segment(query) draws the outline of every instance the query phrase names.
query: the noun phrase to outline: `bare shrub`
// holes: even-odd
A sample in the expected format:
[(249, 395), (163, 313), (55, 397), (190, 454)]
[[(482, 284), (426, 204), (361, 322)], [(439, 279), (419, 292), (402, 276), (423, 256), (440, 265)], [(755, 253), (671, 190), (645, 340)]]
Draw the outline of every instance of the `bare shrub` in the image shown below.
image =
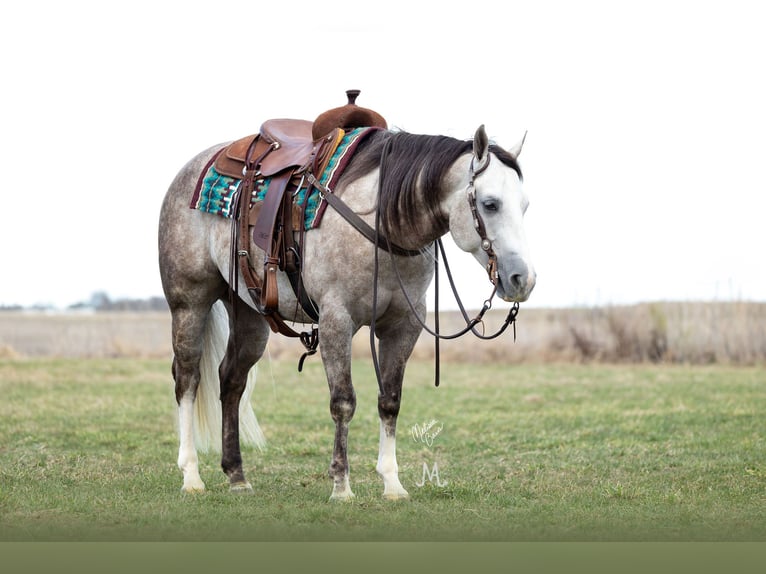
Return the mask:
[(583, 330), (575, 326), (570, 326), (569, 331), (572, 337), (572, 343), (579, 354), (582, 361), (589, 361), (595, 358), (598, 352), (598, 345), (589, 336), (585, 334)]
[(641, 346), (639, 338), (639, 332), (634, 321), (633, 313), (620, 312), (620, 309), (610, 309), (607, 315), (607, 323), (610, 335), (612, 336), (614, 344), (613, 349), (613, 359), (619, 362), (639, 362), (643, 359)]
[(651, 305), (649, 308), (650, 320), (649, 341), (647, 351), (647, 355), (649, 360), (656, 363), (664, 361), (668, 350), (667, 325), (667, 318), (665, 313), (659, 305)]
[(22, 357), (22, 355), (16, 351), (13, 347), (5, 344), (0, 344), (0, 359), (18, 359)]

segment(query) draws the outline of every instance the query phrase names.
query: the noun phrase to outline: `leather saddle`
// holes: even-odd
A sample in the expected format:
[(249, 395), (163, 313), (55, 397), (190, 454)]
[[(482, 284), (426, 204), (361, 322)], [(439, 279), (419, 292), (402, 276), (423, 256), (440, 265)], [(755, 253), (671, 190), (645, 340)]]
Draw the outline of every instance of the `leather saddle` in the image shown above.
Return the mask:
[(337, 127), (327, 134), (314, 141), (312, 133), (313, 123), (305, 120), (289, 119), (272, 119), (263, 123), (258, 134), (249, 135), (230, 144), (217, 156), (214, 168), (221, 174), (239, 179), (244, 178), (250, 151), (250, 160), (258, 163), (254, 166), (263, 177), (270, 177), (288, 169), (303, 171), (308, 168), (310, 163), (322, 162), (325, 166), (343, 134), (343, 130)]
[(348, 104), (329, 110), (319, 115), (313, 122), (295, 119), (271, 119), (262, 124), (259, 133), (246, 136), (228, 145), (216, 158), (215, 167), (218, 172), (233, 178), (242, 179), (247, 168), (248, 156), (257, 163), (255, 167), (262, 176), (269, 177), (288, 169), (304, 171), (310, 167), (317, 176), (329, 160), (337, 145), (345, 130), (361, 127), (376, 127), (387, 128), (387, 122), (380, 114), (369, 109), (357, 106), (355, 102), (360, 90), (347, 90)]
[[(214, 165), (218, 173), (242, 180), (235, 199), (236, 207), (232, 221), (232, 259), (230, 285), (236, 290), (237, 266), (243, 276), (252, 299), (269, 322), (273, 331), (292, 337), (300, 337), (311, 354), (317, 347), (316, 331), (311, 335), (313, 351), (308, 347), (306, 333), (299, 334), (292, 330), (277, 313), (278, 301), (276, 271), (280, 269), (286, 272), (305, 314), (318, 322), (315, 306), (303, 289), (300, 273), (300, 240), (296, 241), (294, 230), (303, 232), (303, 206), (294, 205), (291, 193), (285, 193), (288, 187), (295, 189), (303, 184), (310, 185), (305, 176), (312, 174), (319, 178), (348, 129), (371, 126), (387, 128), (386, 120), (374, 111), (355, 105), (359, 90), (347, 90), (348, 104), (325, 112), (313, 122), (294, 119), (272, 119), (263, 123), (258, 133), (236, 140), (219, 152)], [(265, 252), (263, 280), (251, 265), (249, 252), (251, 237), (254, 244)], [(255, 181), (262, 178), (271, 178), (264, 200), (250, 206)]]

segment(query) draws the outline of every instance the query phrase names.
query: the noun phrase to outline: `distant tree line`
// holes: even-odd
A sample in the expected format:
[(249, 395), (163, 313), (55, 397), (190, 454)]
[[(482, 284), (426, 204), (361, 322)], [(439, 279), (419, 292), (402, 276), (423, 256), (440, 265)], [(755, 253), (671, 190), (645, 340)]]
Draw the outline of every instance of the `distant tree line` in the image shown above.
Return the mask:
[(89, 301), (76, 303), (67, 308), (71, 310), (88, 309), (92, 309), (96, 311), (134, 311), (138, 312), (155, 311), (164, 311), (168, 310), (168, 305), (164, 297), (157, 296), (143, 299), (136, 299), (124, 298), (112, 300), (106, 292), (100, 291), (92, 294)]
[[(90, 310), (98, 312), (122, 311), (137, 312), (168, 311), (168, 306), (164, 297), (155, 296), (143, 299), (136, 299), (124, 298), (112, 300), (106, 292), (99, 291), (92, 294), (89, 300), (71, 304), (66, 309), (72, 311), (79, 311)], [(27, 307), (15, 305), (0, 305), (0, 312), (7, 312), (28, 310), (33, 311), (48, 311), (54, 309), (53, 306), (40, 304)]]

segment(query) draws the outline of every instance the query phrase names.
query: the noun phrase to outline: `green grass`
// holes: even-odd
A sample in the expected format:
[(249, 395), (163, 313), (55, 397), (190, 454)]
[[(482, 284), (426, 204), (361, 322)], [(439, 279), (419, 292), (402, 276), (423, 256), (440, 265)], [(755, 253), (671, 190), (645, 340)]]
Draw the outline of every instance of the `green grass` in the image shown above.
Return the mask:
[[(256, 413), (269, 442), (266, 451), (245, 451), (245, 470), (256, 492), (251, 496), (231, 495), (215, 454), (201, 454), (201, 474), (209, 489), (201, 495), (181, 494), (182, 473), (176, 468), (175, 409), (168, 361), (123, 359), (103, 360), (0, 360), (0, 541), (145, 540), (335, 540), (443, 541), (448, 540), (561, 541), (766, 541), (766, 373), (760, 368), (578, 365), (520, 366), (442, 364), (442, 387), (433, 388), (431, 362), (410, 363), (399, 426), (399, 474), (412, 499), (394, 504), (381, 500), (382, 484), (374, 469), (377, 453), (376, 383), (368, 362), (354, 363), (358, 405), (349, 438), (352, 488), (358, 497), (349, 504), (330, 504), (329, 466), (333, 431), (322, 364), (313, 358), (299, 376), (293, 361), (262, 364), (254, 397)], [(410, 428), (434, 420), (444, 427), (431, 446), (412, 439)], [(430, 470), (435, 461), (443, 486), (422, 479), (424, 462)]]

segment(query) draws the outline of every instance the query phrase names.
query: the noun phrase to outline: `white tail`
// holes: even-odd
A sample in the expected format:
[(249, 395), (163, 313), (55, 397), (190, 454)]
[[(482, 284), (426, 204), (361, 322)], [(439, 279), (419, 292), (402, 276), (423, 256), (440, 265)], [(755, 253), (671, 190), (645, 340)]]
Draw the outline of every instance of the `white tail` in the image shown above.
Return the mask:
[[(227, 312), (223, 304), (219, 301), (212, 306), (205, 328), (202, 357), (200, 363), (200, 382), (194, 408), (194, 441), (198, 450), (205, 452), (212, 450), (220, 453), (222, 438), (222, 419), (218, 368), (225, 353), (229, 333)], [(265, 444), (265, 438), (259, 426), (251, 404), (251, 396), (255, 385), (257, 364), (249, 372), (245, 390), (241, 398), (239, 411), (240, 421), (240, 441), (243, 446), (255, 446), (262, 448)]]

